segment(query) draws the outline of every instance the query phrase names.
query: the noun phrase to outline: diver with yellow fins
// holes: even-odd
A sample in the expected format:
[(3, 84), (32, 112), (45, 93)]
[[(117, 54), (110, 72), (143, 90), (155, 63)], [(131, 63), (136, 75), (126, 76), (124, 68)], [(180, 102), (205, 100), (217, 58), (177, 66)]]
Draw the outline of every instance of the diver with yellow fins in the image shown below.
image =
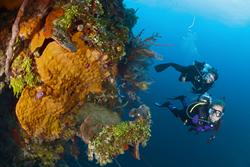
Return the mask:
[[(203, 93), (205, 94), (200, 95), (197, 100), (193, 102), (188, 105), (186, 101), (186, 97), (182, 95), (171, 99), (174, 100), (178, 100), (182, 103), (183, 107), (182, 109), (179, 109), (175, 106), (169, 101), (167, 101), (163, 104), (155, 103), (155, 105), (162, 108), (166, 107), (169, 110), (177, 117), (181, 119), (184, 124), (185, 125), (190, 127), (190, 130), (192, 130), (198, 133), (203, 132), (210, 131), (214, 131), (214, 132), (218, 131), (218, 130), (220, 126), (221, 120), (224, 114), (224, 110), (225, 106), (224, 100), (212, 100), (212, 97), (207, 93)], [(210, 142), (215, 139), (215, 134), (214, 134), (209, 138), (208, 142)]]

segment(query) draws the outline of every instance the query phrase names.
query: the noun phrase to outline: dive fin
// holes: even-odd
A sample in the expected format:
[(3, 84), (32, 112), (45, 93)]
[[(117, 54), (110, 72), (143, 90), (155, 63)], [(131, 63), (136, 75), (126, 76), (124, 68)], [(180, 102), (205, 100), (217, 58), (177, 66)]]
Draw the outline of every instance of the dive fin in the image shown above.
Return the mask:
[(154, 103), (155, 106), (163, 108), (164, 107), (169, 107), (170, 104), (172, 104), (168, 101), (166, 102), (162, 103), (164, 104), (159, 104), (158, 102)]
[(167, 98), (173, 100), (178, 100), (182, 101), (187, 97), (184, 95), (179, 95), (181, 96), (177, 96), (173, 98)]
[(165, 69), (169, 67), (169, 64), (167, 63), (163, 64), (156, 65), (155, 67), (154, 67), (156, 71), (156, 72), (160, 72), (165, 70)]

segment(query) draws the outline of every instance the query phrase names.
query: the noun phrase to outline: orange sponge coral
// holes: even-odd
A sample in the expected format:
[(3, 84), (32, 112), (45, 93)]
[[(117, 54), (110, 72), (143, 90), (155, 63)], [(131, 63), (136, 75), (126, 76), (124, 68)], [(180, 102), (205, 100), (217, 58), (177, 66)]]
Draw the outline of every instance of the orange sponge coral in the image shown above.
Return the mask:
[(30, 43), (30, 51), (33, 53), (35, 50), (43, 45), (45, 38), (43, 31), (44, 30), (40, 30), (39, 32), (35, 34)]
[(69, 126), (74, 126), (74, 119), (72, 119), (71, 112), (76, 106), (83, 103), (87, 94), (91, 93), (97, 93), (102, 91), (103, 74), (108, 70), (103, 68), (100, 59), (102, 54), (99, 51), (91, 49), (85, 45), (83, 41), (80, 39), (82, 34), (78, 32), (72, 37), (72, 41), (76, 43), (77, 48), (77, 52), (69, 52), (63, 48), (56, 42), (52, 42), (47, 45), (41, 57), (36, 59), (37, 68), (43, 82), (42, 86), (31, 88), (25, 88), (16, 106), (16, 113), (19, 121), (24, 130), (30, 135), (49, 141), (59, 138)]
[(22, 22), (20, 25), (20, 29), (19, 36), (25, 39), (28, 39), (39, 29), (41, 21), (41, 17), (40, 16), (36, 16), (36, 17), (31, 18), (27, 21), (26, 22)]

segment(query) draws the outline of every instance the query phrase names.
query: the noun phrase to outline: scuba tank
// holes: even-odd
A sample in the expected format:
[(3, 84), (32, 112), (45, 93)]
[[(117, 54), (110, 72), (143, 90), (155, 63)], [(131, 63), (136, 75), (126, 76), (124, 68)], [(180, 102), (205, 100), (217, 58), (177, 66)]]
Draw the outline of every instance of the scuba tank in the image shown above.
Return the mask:
[[(187, 107), (186, 112), (187, 117), (191, 120), (193, 120), (194, 116), (194, 114), (198, 114), (194, 112), (197, 111), (198, 108), (209, 104), (205, 102), (195, 102), (193, 103), (192, 103)], [(206, 123), (211, 124), (212, 122), (205, 119), (198, 118), (197, 121), (203, 122)]]

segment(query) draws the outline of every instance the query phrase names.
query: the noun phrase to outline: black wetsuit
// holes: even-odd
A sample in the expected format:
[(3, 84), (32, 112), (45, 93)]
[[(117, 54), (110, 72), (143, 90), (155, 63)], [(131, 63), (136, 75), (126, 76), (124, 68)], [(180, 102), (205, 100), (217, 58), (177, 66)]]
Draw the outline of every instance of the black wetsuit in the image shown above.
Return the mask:
[(181, 74), (179, 78), (179, 81), (182, 81), (182, 78), (185, 77), (185, 82), (191, 82), (193, 86), (192, 90), (193, 90), (194, 93), (198, 93), (201, 94), (207, 92), (213, 84), (213, 82), (209, 84), (205, 82), (203, 78), (202, 77), (202, 71), (204, 67), (205, 63), (203, 63), (195, 61), (195, 65), (184, 66), (174, 63), (167, 63), (155, 66), (156, 71), (160, 72), (167, 68), (171, 66), (172, 67), (177, 71), (181, 72)]
[[(184, 97), (183, 99), (179, 99), (183, 106), (183, 108), (181, 109), (179, 109), (168, 101), (157, 107), (165, 107), (169, 109), (177, 118), (180, 118), (185, 125), (190, 127), (190, 131), (191, 130), (198, 132), (203, 132), (211, 130), (215, 130), (216, 131), (219, 129), (220, 121), (214, 123), (207, 121), (209, 116), (208, 112), (209, 108), (209, 104), (200, 105), (200, 106), (195, 108), (193, 112), (188, 115), (186, 111), (188, 107), (188, 106)], [(198, 103), (193, 103), (194, 105)], [(204, 120), (206, 121), (201, 121)]]

